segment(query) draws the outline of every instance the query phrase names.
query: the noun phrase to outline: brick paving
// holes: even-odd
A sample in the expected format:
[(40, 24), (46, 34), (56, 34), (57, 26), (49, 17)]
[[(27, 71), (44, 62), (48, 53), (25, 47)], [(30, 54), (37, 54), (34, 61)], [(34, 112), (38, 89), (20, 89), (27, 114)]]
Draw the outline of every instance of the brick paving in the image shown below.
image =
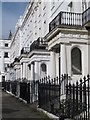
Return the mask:
[(34, 108), (29, 106), (29, 105), (22, 102), (18, 99), (17, 99), (14, 97), (10, 95), (5, 92), (2, 92), (2, 120), (30, 120), (28, 119), (32, 120), (30, 119), (36, 119), (40, 120), (44, 119), (47, 120), (51, 120), (44, 114), (39, 112)]

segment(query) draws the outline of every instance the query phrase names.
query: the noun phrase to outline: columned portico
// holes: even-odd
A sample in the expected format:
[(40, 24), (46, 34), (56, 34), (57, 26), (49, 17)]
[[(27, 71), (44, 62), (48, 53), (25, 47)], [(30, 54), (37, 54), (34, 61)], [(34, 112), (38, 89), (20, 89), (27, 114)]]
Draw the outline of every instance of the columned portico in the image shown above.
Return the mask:
[(67, 69), (66, 58), (67, 60), (66, 55), (66, 48), (65, 44), (61, 44), (61, 74), (66, 74), (67, 73)]
[(56, 74), (56, 71), (55, 62), (56, 64), (55, 59), (55, 52), (54, 51), (50, 51), (50, 72), (51, 78), (54, 78)]

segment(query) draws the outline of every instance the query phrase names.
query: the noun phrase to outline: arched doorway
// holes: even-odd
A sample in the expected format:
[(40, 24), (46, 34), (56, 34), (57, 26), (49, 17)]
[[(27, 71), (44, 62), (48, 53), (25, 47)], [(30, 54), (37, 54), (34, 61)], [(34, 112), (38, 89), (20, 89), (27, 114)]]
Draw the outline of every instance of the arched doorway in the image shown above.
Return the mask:
[(41, 76), (40, 74), (41, 78), (42, 78), (46, 76), (47, 72), (47, 68), (45, 63), (44, 63), (42, 64), (41, 65), (41, 72), (40, 70), (41, 74)]
[(78, 48), (76, 47), (72, 49), (71, 54), (71, 65), (72, 69), (70, 70), (72, 70), (72, 74), (75, 75), (83, 74), (82, 73), (82, 61), (81, 50)]

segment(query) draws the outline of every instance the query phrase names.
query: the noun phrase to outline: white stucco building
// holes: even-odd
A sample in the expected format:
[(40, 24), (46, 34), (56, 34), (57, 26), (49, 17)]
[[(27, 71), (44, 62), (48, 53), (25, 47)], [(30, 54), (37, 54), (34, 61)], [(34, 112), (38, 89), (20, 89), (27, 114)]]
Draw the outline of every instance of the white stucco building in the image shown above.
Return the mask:
[(7, 39), (2, 39), (4, 40), (0, 40), (0, 83), (1, 81), (10, 80), (9, 76), (10, 78), (9, 73), (9, 72), (7, 68), (10, 64), (10, 44), (11, 40)]
[[(62, 5), (60, 6), (59, 5), (59, 2), (54, 2), (52, 6), (53, 10), (51, 12), (52, 19), (49, 25), (49, 32), (44, 38), (48, 43), (48, 50), (51, 51), (50, 54), (50, 60), (51, 68), (50, 73), (51, 71), (51, 77), (59, 76), (59, 74), (67, 74), (72, 77), (73, 82), (78, 79), (83, 77), (85, 75), (90, 74), (90, 65), (88, 61), (90, 59), (89, 56), (89, 46), (90, 48), (89, 41), (89, 29), (90, 25), (87, 26), (89, 27), (85, 27), (85, 25), (88, 21), (89, 23), (89, 14), (90, 10), (89, 1), (82, 1), (84, 0), (78, 1), (73, 1), (75, 0), (69, 1), (69, 0), (66, 2), (63, 1)], [(56, 6), (58, 6), (60, 7), (57, 7), (56, 8), (55, 10), (55, 7)], [(59, 73), (58, 71), (59, 69)]]
[[(49, 65), (50, 55), (48, 50), (47, 49), (47, 43), (43, 41), (45, 40), (43, 38), (45, 34), (43, 33), (48, 33), (49, 30), (48, 25), (46, 21), (49, 20), (48, 15), (46, 15), (46, 10), (44, 11), (46, 8), (42, 8), (45, 7), (47, 4), (45, 3), (37, 2), (29, 2), (25, 12), (23, 16), (20, 17), (16, 25), (15, 29), (15, 33), (13, 36), (11, 46), (11, 66), (13, 66), (13, 75), (11, 72), (13, 78), (11, 79), (15, 80), (20, 78), (23, 79), (25, 79), (24, 78), (28, 80), (37, 80), (47, 75), (48, 75), (49, 70)], [(41, 17), (42, 12), (43, 11), (44, 12), (42, 18)], [(36, 11), (35, 14), (32, 12)], [(45, 26), (42, 25), (45, 24)], [(38, 7), (42, 7), (40, 8)]]
[(50, 75), (52, 79), (53, 78), (62, 74), (68, 74), (72, 79), (74, 81), (90, 73), (90, 67), (89, 58), (90, 60), (89, 51), (90, 47), (89, 42), (90, 38), (90, 34), (89, 30), (90, 24), (87, 24), (88, 27), (85, 27), (86, 25), (90, 20), (90, 16), (89, 12), (90, 12), (89, 0), (78, 0), (80, 1), (72, 0), (57, 0), (59, 1), (53, 0), (48, 1), (40, 1), (34, 2), (36, 1), (30, 1), (27, 6), (23, 16), (20, 16), (15, 28), (15, 32), (12, 38), (11, 47), (10, 45), (11, 50), (10, 54), (11, 70), (11, 80), (15, 80), (20, 78), (21, 80), (25, 79), (30, 80), (37, 80), (45, 76), (46, 76)]

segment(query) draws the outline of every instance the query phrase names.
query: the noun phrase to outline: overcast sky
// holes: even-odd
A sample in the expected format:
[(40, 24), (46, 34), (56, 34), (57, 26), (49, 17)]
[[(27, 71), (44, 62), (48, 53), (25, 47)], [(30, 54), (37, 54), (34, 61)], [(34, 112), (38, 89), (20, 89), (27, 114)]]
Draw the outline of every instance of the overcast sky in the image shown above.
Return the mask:
[(27, 2), (2, 2), (2, 37), (3, 39), (7, 39), (9, 34), (10, 29), (12, 32), (13, 33), (14, 33), (15, 27), (15, 26), (20, 15), (24, 15), (23, 14), (26, 8)]

